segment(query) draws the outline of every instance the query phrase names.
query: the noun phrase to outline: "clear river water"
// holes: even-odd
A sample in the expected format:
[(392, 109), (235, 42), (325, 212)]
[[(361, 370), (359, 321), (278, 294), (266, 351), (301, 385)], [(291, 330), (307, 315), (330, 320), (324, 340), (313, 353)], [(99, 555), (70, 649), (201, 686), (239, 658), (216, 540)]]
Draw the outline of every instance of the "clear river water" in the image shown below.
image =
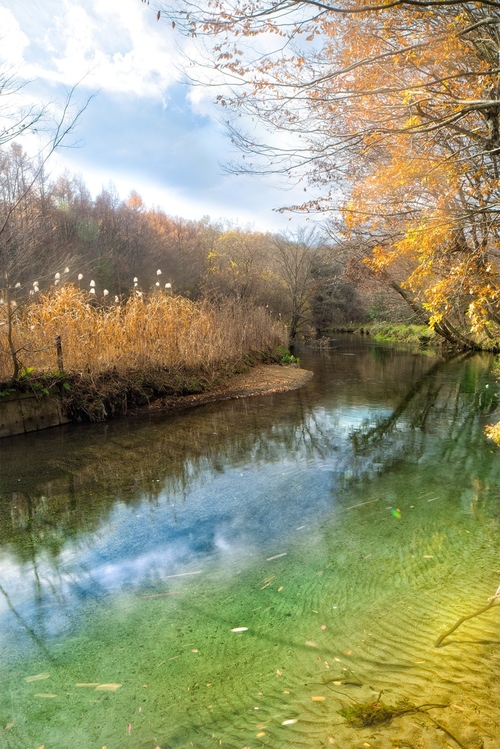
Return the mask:
[[(394, 749), (500, 748), (500, 609), (495, 608), (465, 622), (436, 648), (436, 640), (461, 618), (485, 606), (500, 584), (500, 451), (483, 436), (484, 426), (500, 418), (494, 357), (461, 355), (447, 361), (437, 354), (393, 347), (342, 335), (328, 352), (302, 354), (302, 366), (315, 372), (309, 384), (297, 391), (212, 404), (176, 414), (161, 414), (96, 425), (71, 425), (0, 442), (0, 747), (7, 749), (217, 749), (308, 749), (315, 747)], [(340, 712), (342, 707), (386, 704), (399, 711), (390, 722), (366, 726), (351, 725)]]

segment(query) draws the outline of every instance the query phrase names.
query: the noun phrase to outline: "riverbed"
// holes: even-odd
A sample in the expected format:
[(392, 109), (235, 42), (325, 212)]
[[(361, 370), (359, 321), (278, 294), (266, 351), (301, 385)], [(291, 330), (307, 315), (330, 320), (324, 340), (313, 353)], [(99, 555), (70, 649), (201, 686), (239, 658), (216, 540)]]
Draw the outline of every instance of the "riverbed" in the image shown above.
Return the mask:
[[(500, 734), (498, 663), (500, 656), (499, 609), (467, 621), (436, 649), (436, 640), (460, 618), (484, 606), (499, 586), (500, 463), (498, 449), (484, 438), (484, 425), (500, 418), (493, 356), (459, 356), (447, 361), (434, 352), (420, 352), (340, 335), (330, 351), (301, 354), (301, 365), (315, 372), (312, 380), (300, 390), (206, 405), (183, 413), (156, 414), (100, 425), (70, 425), (2, 441), (0, 448), (0, 746), (15, 749), (206, 748), (358, 747), (431, 749), (462, 745), (472, 749), (497, 747)], [(381, 726), (350, 726), (339, 711), (346, 706), (380, 701), (407, 710)], [(412, 710), (425, 703), (443, 707)]]

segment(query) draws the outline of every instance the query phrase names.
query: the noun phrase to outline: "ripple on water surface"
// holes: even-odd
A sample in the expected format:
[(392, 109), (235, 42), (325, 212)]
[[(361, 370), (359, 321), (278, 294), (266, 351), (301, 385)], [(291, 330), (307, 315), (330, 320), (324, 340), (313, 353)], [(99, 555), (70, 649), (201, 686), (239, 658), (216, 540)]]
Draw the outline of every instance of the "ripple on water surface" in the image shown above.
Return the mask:
[[(15, 462), (5, 471), (3, 488), (2, 597), (2, 689), (0, 693), (0, 745), (13, 749), (158, 747), (309, 748), (318, 746), (429, 749), (454, 746), (496, 748), (500, 734), (499, 698), (496, 672), (500, 641), (498, 608), (465, 622), (436, 649), (435, 641), (461, 617), (483, 607), (498, 585), (498, 459), (481, 437), (483, 422), (477, 394), (489, 367), (482, 359), (466, 380), (458, 365), (431, 370), (435, 363), (424, 359), (395, 361), (397, 385), (390, 386), (387, 359), (366, 348), (350, 358), (347, 393), (341, 398), (337, 359), (320, 362), (316, 384), (298, 392), (262, 399), (259, 404), (225, 404), (162, 422), (113, 429), (77, 446), (47, 468), (38, 488), (32, 475), (14, 485)], [(385, 704), (401, 712), (390, 722), (362, 727), (350, 726), (339, 712), (344, 706)], [(374, 388), (383, 366), (387, 394), (368, 401), (362, 388), (353, 391), (353, 360)], [(401, 376), (406, 365), (411, 396), (404, 410)], [(320, 385), (328, 376), (335, 381), (336, 394)], [(412, 706), (439, 706), (412, 712)], [(429, 407), (429, 391), (437, 394)]]

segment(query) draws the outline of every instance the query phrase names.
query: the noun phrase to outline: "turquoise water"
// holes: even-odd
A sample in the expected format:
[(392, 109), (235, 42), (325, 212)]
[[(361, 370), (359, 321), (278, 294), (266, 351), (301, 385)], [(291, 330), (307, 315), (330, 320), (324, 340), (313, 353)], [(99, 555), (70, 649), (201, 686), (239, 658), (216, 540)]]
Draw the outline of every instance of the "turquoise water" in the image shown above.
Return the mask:
[[(478, 356), (452, 360), (343, 337), (332, 351), (302, 357), (302, 365), (315, 371), (313, 381), (298, 391), (209, 405), (187, 412), (92, 426), (69, 426), (0, 443), (0, 746), (15, 749), (231, 747), (420, 747), (498, 747), (500, 727), (497, 666), (500, 655), (499, 610), (494, 609), (465, 623), (437, 649), (435, 640), (461, 617), (483, 607), (500, 584), (499, 537), (500, 466), (498, 449), (483, 437), (484, 425), (499, 418), (492, 357)], [(385, 725), (360, 728), (348, 725), (338, 711), (345, 705), (376, 701), (381, 691), (384, 702), (435, 703), (448, 706), (399, 716)]]

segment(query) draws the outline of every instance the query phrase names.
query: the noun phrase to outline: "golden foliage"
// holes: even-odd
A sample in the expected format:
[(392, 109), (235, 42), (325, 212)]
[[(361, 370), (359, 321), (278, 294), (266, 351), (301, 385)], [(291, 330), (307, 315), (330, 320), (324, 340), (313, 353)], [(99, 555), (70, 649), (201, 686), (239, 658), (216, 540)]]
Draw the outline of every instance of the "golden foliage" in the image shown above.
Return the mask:
[[(220, 363), (237, 360), (251, 351), (269, 350), (286, 341), (282, 325), (272, 320), (264, 309), (247, 307), (227, 302), (218, 306), (207, 303), (198, 303), (160, 291), (133, 293), (128, 300), (114, 304), (99, 303), (87, 293), (67, 284), (42, 295), (13, 317), (15, 346), (19, 351), (19, 358), (24, 368), (33, 368), (35, 375), (57, 371), (55, 337), (61, 336), (65, 371), (97, 373), (115, 368), (119, 371), (152, 367), (214, 367)], [(5, 379), (11, 375), (11, 364), (0, 332), (0, 377)]]

